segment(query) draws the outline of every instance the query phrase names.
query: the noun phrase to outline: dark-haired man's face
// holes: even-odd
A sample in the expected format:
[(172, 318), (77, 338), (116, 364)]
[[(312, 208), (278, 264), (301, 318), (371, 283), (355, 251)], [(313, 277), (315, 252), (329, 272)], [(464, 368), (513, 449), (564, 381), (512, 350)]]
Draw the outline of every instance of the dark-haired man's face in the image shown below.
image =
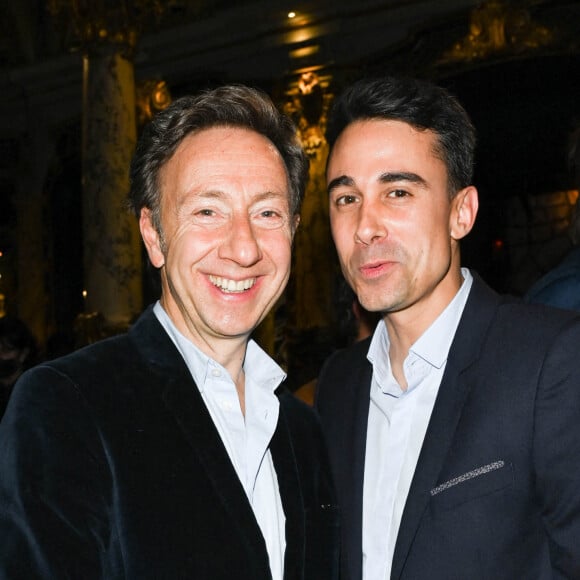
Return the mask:
[[(434, 152), (435, 135), (429, 131), (419, 131), (404, 122), (385, 120), (357, 121), (348, 126), (338, 138), (328, 159), (327, 180), (329, 190), (331, 228), (344, 274), (367, 310), (387, 313), (404, 311), (413, 317), (429, 319), (444, 308), (455, 294), (461, 282), (457, 241), (470, 230), (477, 207), (476, 191), (468, 187), (450, 201), (446, 166)], [(464, 205), (466, 192), (468, 196), (468, 206)]]

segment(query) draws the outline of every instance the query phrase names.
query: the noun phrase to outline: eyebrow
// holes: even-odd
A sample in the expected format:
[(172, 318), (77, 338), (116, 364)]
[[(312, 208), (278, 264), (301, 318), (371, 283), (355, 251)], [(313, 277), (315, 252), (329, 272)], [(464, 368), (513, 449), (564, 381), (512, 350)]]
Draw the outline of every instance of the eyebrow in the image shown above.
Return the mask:
[(332, 193), (333, 190), (339, 187), (344, 186), (349, 186), (351, 187), (355, 185), (354, 181), (350, 176), (342, 175), (330, 181), (327, 188), (328, 194)]
[[(408, 182), (417, 184), (425, 187), (427, 184), (426, 180), (418, 174), (411, 172), (385, 172), (380, 175), (378, 179), (379, 182), (385, 184), (397, 182)], [(330, 181), (328, 185), (328, 194), (332, 193), (333, 190), (341, 186), (354, 187), (355, 183), (354, 179), (347, 175), (342, 175)]]
[(418, 174), (410, 172), (387, 172), (379, 175), (379, 183), (391, 183), (395, 182), (404, 181), (414, 183), (423, 186), (427, 185), (426, 180)]
[[(192, 193), (195, 198), (216, 199), (226, 199), (230, 197), (235, 197), (235, 193), (228, 192), (218, 189), (212, 189), (208, 190), (203, 190)], [(286, 199), (290, 198), (289, 192), (283, 191), (267, 190), (265, 191), (256, 193), (255, 196), (258, 201), (277, 198)]]

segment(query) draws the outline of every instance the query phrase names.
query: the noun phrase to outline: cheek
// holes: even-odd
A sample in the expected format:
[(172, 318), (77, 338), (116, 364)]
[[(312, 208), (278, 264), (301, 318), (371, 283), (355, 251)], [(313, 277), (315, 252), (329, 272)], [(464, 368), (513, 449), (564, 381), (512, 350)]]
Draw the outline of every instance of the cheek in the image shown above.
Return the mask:
[(276, 266), (279, 271), (283, 272), (290, 269), (292, 245), (292, 236), (290, 231), (280, 232), (275, 233), (261, 237), (260, 244), (265, 253), (269, 255), (271, 260)]
[(175, 268), (186, 269), (202, 260), (206, 256), (212, 252), (213, 248), (217, 246), (217, 236), (195, 234), (191, 232), (181, 232), (175, 235), (168, 245), (166, 252), (166, 260), (169, 267), (173, 266)]
[(283, 270), (286, 268), (290, 269), (291, 257), (291, 240), (285, 237), (284, 238), (273, 242), (275, 248), (274, 253), (274, 258), (279, 268)]
[(447, 227), (441, 224), (437, 227), (432, 227), (425, 226), (420, 248), (422, 256), (422, 260), (426, 263), (427, 268), (433, 270), (438, 270), (442, 267), (447, 267), (450, 259), (451, 253), (450, 235)]

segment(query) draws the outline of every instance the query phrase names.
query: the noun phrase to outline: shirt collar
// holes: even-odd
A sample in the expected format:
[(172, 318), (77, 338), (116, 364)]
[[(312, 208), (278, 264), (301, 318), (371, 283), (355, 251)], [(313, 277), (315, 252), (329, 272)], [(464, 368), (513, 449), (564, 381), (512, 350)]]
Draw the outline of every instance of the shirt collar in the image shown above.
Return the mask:
[[(411, 347), (410, 352), (437, 368), (441, 368), (446, 362), (450, 347), (466, 303), (474, 279), (468, 269), (462, 268), (463, 283), (455, 296), (445, 309)], [(368, 351), (367, 358), (374, 367), (379, 376), (388, 377), (390, 366), (389, 357), (384, 357), (384, 353), (389, 351), (390, 344), (387, 330), (384, 321), (380, 320), (374, 333)]]
[(441, 368), (446, 362), (451, 345), (472, 286), (473, 278), (469, 270), (462, 268), (463, 282), (459, 290), (450, 303), (431, 325), (411, 347), (409, 350), (436, 368)]
[[(176, 346), (185, 361), (198, 388), (202, 393), (209, 374), (216, 370), (227, 373), (226, 369), (219, 363), (204, 353), (190, 340), (179, 331), (158, 300), (153, 309), (155, 315)], [(251, 383), (264, 386), (268, 391), (273, 392), (286, 377), (286, 373), (282, 369), (254, 340), (250, 340), (247, 346), (246, 354), (243, 366), (246, 377), (246, 384)]]

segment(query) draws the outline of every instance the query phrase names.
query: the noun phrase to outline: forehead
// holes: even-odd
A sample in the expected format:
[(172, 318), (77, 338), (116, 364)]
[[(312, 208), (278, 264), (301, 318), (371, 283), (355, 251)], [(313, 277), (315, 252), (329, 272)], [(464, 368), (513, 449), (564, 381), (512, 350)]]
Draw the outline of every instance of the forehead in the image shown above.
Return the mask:
[(251, 129), (219, 126), (201, 130), (185, 137), (173, 155), (160, 170), (160, 182), (165, 202), (168, 195), (176, 200), (193, 193), (207, 191), (228, 193), (251, 192), (261, 193), (266, 192), (289, 195), (287, 170), (281, 155), (269, 139)]
[(270, 140), (261, 134), (250, 129), (237, 127), (218, 126), (204, 129), (195, 132), (185, 137), (167, 163), (185, 161), (189, 163), (208, 163), (218, 165), (226, 165), (232, 162), (232, 157), (239, 164), (259, 165), (276, 169), (285, 168), (284, 162), (279, 152)]
[(442, 163), (437, 149), (438, 141), (436, 134), (429, 130), (420, 130), (405, 122), (396, 120), (373, 119), (356, 121), (347, 126), (338, 137), (330, 153), (328, 166), (329, 174), (349, 165), (358, 166), (364, 159), (368, 164), (374, 161), (398, 163), (403, 165), (397, 168), (401, 170), (405, 166), (419, 163), (423, 164)]

